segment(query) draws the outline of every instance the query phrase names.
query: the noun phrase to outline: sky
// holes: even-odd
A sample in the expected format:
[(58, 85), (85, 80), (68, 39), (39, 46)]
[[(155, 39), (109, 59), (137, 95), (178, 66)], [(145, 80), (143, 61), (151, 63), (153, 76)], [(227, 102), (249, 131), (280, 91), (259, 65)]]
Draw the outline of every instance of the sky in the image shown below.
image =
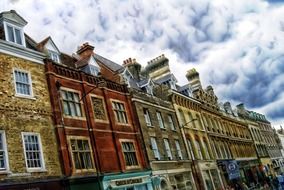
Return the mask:
[(39, 0), (0, 0), (0, 11), (14, 9), (29, 23), (23, 30), (38, 42), (50, 35), (60, 51), (71, 54), (76, 52), (77, 47), (83, 43), (88, 42), (95, 47), (95, 52), (120, 64), (129, 57), (134, 58), (143, 66), (150, 60), (162, 54), (169, 58), (171, 70), (175, 75), (180, 85), (188, 83), (185, 76), (187, 70), (194, 68), (199, 72), (203, 88), (211, 84), (220, 102), (230, 101), (233, 106), (243, 102), (247, 109), (253, 110), (265, 114), (274, 126), (284, 125), (284, 11), (284, 0), (174, 0), (137, 1), (117, 0), (59, 0), (55, 1)]

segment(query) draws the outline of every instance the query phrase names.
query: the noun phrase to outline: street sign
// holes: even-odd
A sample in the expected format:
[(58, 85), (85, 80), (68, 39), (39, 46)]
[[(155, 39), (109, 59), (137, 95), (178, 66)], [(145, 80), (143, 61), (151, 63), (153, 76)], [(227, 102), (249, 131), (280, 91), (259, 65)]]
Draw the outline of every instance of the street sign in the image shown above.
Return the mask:
[(237, 163), (237, 161), (233, 160), (228, 161), (226, 163), (226, 167), (228, 175), (230, 180), (238, 178), (240, 178), (240, 174), (239, 167)]

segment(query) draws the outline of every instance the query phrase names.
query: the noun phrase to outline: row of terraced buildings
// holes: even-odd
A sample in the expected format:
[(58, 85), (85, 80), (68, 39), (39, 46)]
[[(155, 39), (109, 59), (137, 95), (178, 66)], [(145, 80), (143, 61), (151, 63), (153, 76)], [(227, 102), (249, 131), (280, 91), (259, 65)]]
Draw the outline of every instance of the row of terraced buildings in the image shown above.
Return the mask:
[(229, 102), (221, 103), (215, 94), (212, 86), (203, 88), (197, 71), (193, 68), (186, 73), (188, 83), (182, 86), (177, 84), (177, 80), (169, 67), (169, 60), (163, 55), (149, 61), (144, 68), (134, 59), (128, 58), (120, 65), (96, 53), (93, 46), (86, 43), (79, 47), (76, 53), (69, 55), (61, 52), (50, 36), (40, 42), (36, 42), (24, 32), (27, 22), (13, 10), (0, 13), (0, 189), (11, 190), (23, 189), (28, 190), (70, 189), (75, 190), (105, 189), (132, 190), (168, 190), (172, 189), (185, 190), (219, 190), (232, 183), (243, 182), (251, 186), (263, 181), (265, 177), (281, 173), (283, 166), (282, 148), (276, 138), (270, 122), (262, 114), (247, 110), (242, 103), (233, 109)]

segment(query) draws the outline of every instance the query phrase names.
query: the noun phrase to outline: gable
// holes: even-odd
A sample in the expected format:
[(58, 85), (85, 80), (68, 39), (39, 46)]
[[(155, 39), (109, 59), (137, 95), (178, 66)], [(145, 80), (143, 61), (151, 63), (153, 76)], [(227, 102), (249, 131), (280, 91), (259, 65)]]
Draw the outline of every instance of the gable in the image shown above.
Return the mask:
[(4, 12), (0, 15), (1, 22), (2, 21), (4, 21), (12, 24), (17, 25), (21, 27), (25, 26), (27, 23), (27, 21), (25, 20), (13, 10), (10, 11)]
[(45, 48), (48, 50), (50, 50), (57, 53), (60, 53), (59, 49), (58, 49), (50, 37), (47, 43), (46, 42)]

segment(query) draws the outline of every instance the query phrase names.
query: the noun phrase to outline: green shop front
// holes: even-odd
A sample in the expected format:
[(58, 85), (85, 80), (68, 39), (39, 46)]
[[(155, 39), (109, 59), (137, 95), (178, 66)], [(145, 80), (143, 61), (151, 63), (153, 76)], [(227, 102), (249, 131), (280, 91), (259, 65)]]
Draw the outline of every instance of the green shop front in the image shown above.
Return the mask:
[(103, 176), (102, 180), (102, 184), (103, 190), (109, 190), (113, 189), (118, 190), (153, 190), (151, 176), (151, 171), (145, 171), (143, 172), (137, 172), (129, 173), (117, 174), (107, 175)]

